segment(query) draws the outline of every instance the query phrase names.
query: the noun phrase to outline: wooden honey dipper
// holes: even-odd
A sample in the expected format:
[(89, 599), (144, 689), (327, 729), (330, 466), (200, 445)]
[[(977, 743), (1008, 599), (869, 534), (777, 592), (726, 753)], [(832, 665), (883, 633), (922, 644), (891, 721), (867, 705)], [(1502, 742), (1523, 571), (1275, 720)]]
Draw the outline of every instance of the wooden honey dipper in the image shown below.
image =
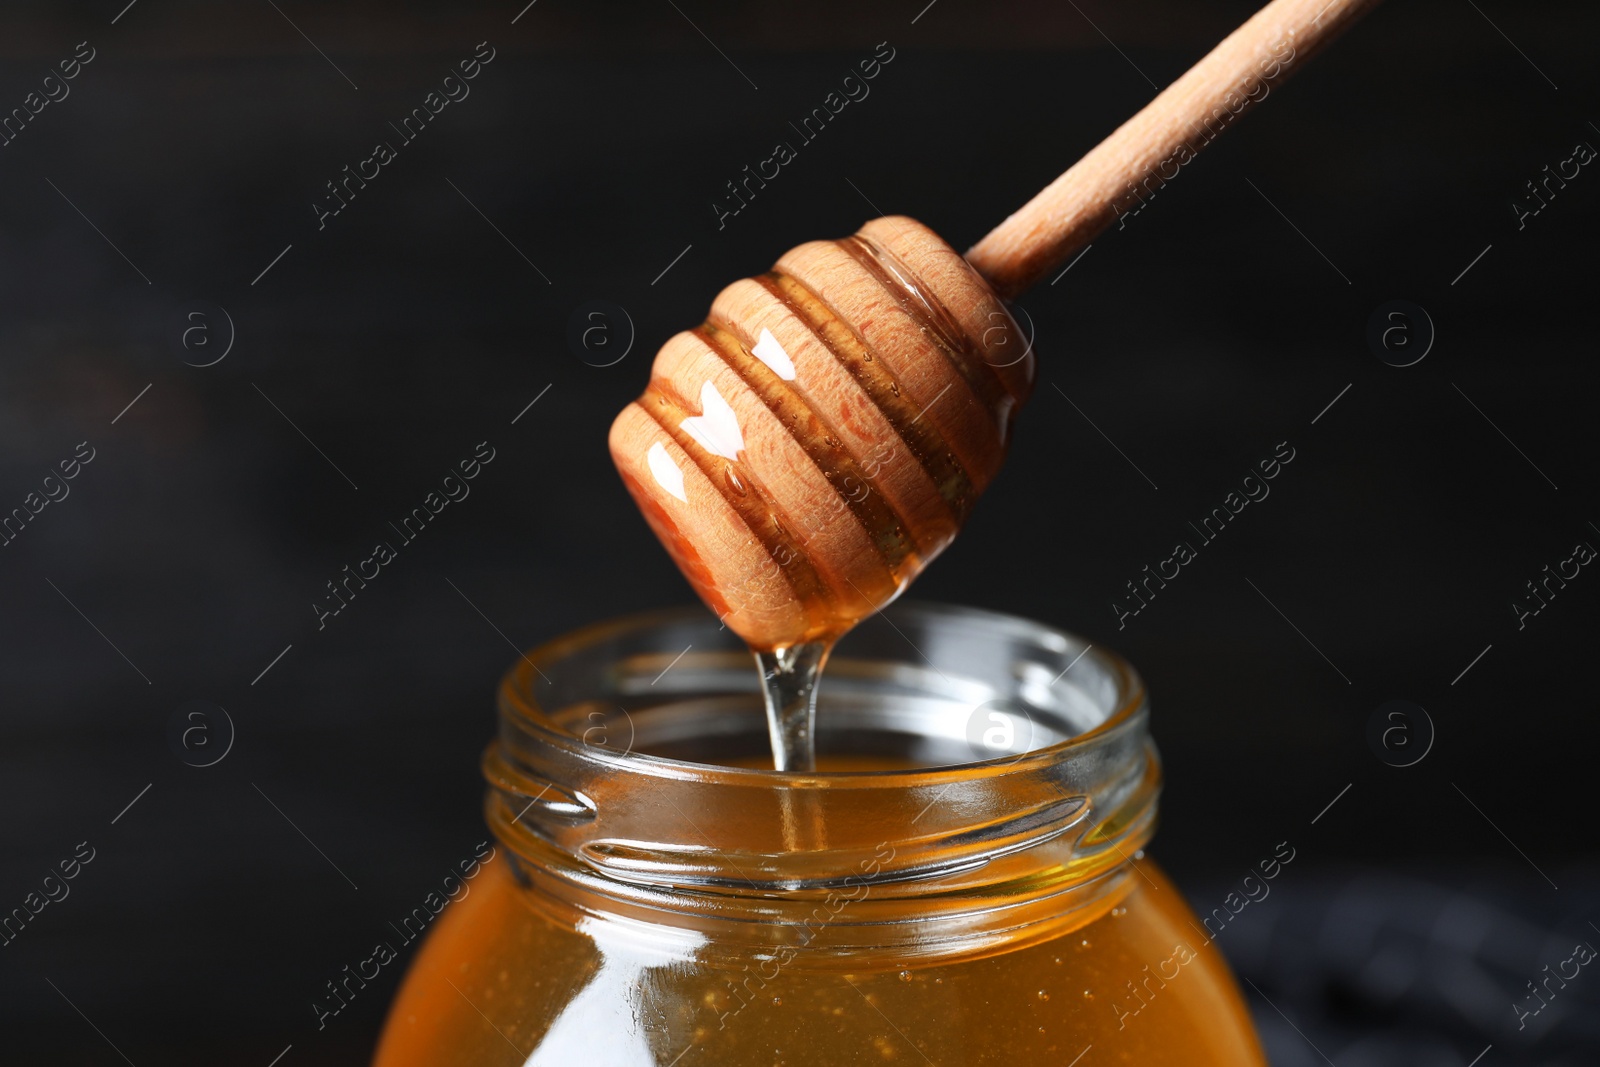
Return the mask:
[(1377, 0), (1274, 0), (1089, 153), (962, 256), (921, 223), (902, 217), (875, 218), (850, 237), (804, 244), (786, 253), (768, 274), (735, 282), (717, 295), (705, 324), (672, 337), (658, 352), (648, 389), (617, 417), (609, 438), (615, 463), (645, 517), (701, 598), (772, 667), (819, 666), (833, 640), (898, 595), (951, 540), (1005, 459), (1013, 419), (1034, 385), (1034, 354), (1005, 304), (1086, 245), (1121, 214), (1134, 210), (1200, 149), (1369, 8)]

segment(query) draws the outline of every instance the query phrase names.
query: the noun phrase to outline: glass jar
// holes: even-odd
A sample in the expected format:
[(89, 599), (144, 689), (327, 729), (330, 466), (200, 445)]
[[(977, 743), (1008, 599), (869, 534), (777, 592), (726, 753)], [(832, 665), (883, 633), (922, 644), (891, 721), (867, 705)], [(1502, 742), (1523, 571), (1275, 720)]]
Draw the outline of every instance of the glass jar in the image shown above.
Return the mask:
[(1160, 774), (1142, 681), (1121, 658), (1036, 623), (970, 609), (900, 603), (842, 640), (824, 675), (817, 718), (818, 772), (774, 772), (753, 662), (739, 640), (698, 609), (657, 613), (586, 628), (527, 654), (501, 685), (499, 739), (486, 751), (487, 819), (499, 846), (423, 944), (389, 1012), (376, 1067), (755, 1067), (863, 1064), (1172, 1064), (1254, 1067), (1265, 1063), (1228, 968), (1175, 888), (1141, 852), (1153, 829)]

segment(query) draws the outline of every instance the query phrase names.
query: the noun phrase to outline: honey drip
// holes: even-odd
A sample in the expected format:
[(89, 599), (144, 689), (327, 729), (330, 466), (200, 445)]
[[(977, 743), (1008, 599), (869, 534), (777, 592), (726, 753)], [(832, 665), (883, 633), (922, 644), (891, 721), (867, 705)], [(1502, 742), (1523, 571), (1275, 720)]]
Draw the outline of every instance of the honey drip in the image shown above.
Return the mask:
[(832, 646), (831, 640), (802, 643), (782, 649), (766, 651), (753, 650), (762, 678), (762, 685), (775, 770), (808, 772), (816, 769), (815, 724), (817, 688), (822, 670)]

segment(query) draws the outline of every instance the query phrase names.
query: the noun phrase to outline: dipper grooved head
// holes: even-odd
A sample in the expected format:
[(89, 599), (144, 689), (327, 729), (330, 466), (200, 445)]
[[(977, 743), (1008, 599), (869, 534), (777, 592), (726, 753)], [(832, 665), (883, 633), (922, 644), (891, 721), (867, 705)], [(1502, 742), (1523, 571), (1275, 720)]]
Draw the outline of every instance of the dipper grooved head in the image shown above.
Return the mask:
[(806, 243), (785, 254), (768, 274), (732, 283), (717, 296), (705, 324), (670, 338), (655, 358), (650, 385), (614, 422), (609, 442), (618, 470), (651, 526), (702, 599), (753, 647), (772, 649), (836, 637), (898, 595), (951, 540), (1004, 460), (1015, 412), (1031, 392), (1035, 365), (1029, 343), (999, 297), (957, 252), (914, 219), (890, 217), (873, 220), (850, 238)]

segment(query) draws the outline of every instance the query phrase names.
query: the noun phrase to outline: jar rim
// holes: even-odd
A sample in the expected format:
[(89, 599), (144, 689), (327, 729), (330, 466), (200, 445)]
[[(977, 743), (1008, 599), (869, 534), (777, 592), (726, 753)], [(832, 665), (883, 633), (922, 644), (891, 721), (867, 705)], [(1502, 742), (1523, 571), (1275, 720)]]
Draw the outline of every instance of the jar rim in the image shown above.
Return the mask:
[[(577, 651), (613, 638), (652, 630), (665, 624), (704, 622), (704, 607), (689, 605), (649, 610), (588, 624), (526, 651), (503, 678), (499, 694), (502, 713), (512, 713), (542, 741), (627, 770), (662, 777), (754, 783), (801, 789), (824, 783), (829, 787), (921, 785), (932, 779), (965, 778), (980, 770), (999, 774), (1061, 761), (1064, 756), (1087, 748), (1143, 719), (1148, 709), (1148, 694), (1141, 676), (1122, 655), (1040, 622), (991, 610), (939, 602), (914, 600), (897, 602), (878, 613), (891, 622), (902, 616), (933, 616), (978, 622), (1033, 638), (1043, 638), (1083, 649), (1057, 677), (1057, 681), (1081, 660), (1093, 660), (1114, 680), (1117, 696), (1114, 707), (1094, 726), (1017, 756), (1000, 756), (984, 760), (903, 769), (780, 771), (773, 768), (728, 766), (638, 752), (598, 749), (554, 721), (534, 695), (534, 677)], [(842, 643), (849, 650), (848, 634)]]
[[(820, 692), (819, 743), (833, 737), (843, 752), (906, 757), (913, 766), (883, 770), (779, 771), (768, 767), (698, 762), (633, 749), (636, 735), (655, 748), (766, 744), (754, 664), (736, 635), (713, 629), (703, 609), (667, 609), (588, 626), (536, 648), (510, 670), (500, 688), (500, 738), (485, 752), (486, 818), (537, 899), (650, 926), (729, 924), (751, 938), (799, 936), (808, 948), (850, 950), (891, 940), (907, 951), (936, 953), (1002, 942), (1103, 904), (1127, 887), (1132, 859), (1152, 833), (1160, 778), (1143, 682), (1121, 656), (1051, 627), (980, 609), (911, 603), (892, 606), (845, 638)], [(993, 709), (1000, 693), (1032, 717), (1007, 754), (968, 762), (936, 762), (965, 742), (977, 754), (972, 725)], [(626, 703), (627, 745), (577, 728)], [(814, 932), (819, 906), (828, 916)]]

